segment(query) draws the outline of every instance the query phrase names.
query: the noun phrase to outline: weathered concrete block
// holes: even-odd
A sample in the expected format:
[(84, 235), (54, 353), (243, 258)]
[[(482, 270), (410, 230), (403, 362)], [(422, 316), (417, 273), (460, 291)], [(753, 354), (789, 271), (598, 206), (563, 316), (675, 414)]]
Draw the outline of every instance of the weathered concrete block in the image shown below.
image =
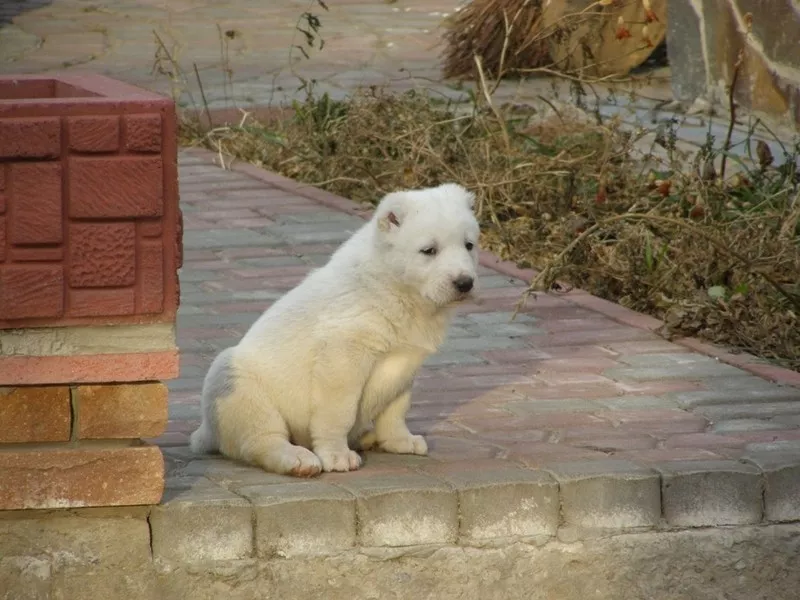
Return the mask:
[(26, 513), (17, 513), (15, 518), (0, 518), (0, 536), (3, 559), (16, 561), (20, 564), (27, 563), (32, 570), (44, 575), (48, 569), (54, 571), (81, 566), (98, 568), (109, 567), (139, 567), (150, 562), (150, 537), (144, 509), (83, 509), (66, 513)]
[(234, 560), (251, 556), (253, 548), (252, 508), (248, 501), (220, 487), (202, 487), (168, 490), (163, 503), (153, 508), (150, 517), (153, 558), (176, 563), (194, 563), (210, 560)]
[[(145, 509), (83, 509), (67, 513), (28, 513), (27, 517), (18, 512), (15, 517), (0, 520), (0, 598), (11, 600), (93, 600), (97, 598), (133, 598), (149, 600), (155, 596), (145, 592), (154, 578), (151, 568), (148, 528)], [(105, 583), (101, 585), (98, 579), (104, 579)]]
[(400, 474), (388, 476), (357, 476), (343, 481), (339, 484), (357, 497), (358, 541), (362, 546), (402, 546), (449, 543), (456, 542), (458, 531), (458, 500), (455, 492), (442, 481), (430, 476), (411, 474)]
[(800, 15), (792, 2), (773, 2), (765, 13), (763, 4), (754, 0), (671, 0), (668, 4), (668, 20), (667, 43), (672, 74), (672, 88), (676, 98), (686, 101), (702, 98), (727, 104), (728, 90), (738, 61), (740, 72), (734, 94), (736, 102), (745, 108), (779, 119), (790, 125), (800, 124), (800, 95), (797, 91), (800, 58), (795, 41), (800, 33)]
[(695, 8), (696, 4), (688, 0), (668, 0), (667, 5), (667, 45), (670, 64), (680, 65), (681, 69), (675, 69), (671, 74), (671, 82), (673, 93), (678, 100), (690, 102), (707, 94), (706, 69), (699, 18)]
[(463, 471), (442, 475), (455, 488), (458, 495), (460, 520), (459, 531), (460, 537), (466, 542), (521, 536), (555, 535), (559, 519), (558, 485), (548, 473), (519, 469), (501, 469), (490, 471)]
[(672, 526), (691, 527), (750, 524), (760, 522), (762, 517), (762, 474), (755, 466), (732, 461), (685, 461), (664, 463), (656, 467), (662, 474), (662, 500), (666, 522)]
[(255, 531), (255, 546), (257, 557), (268, 558), (276, 555), (283, 557), (333, 553), (354, 547), (356, 535), (356, 516), (355, 499), (352, 494), (331, 484), (316, 481), (269, 485), (245, 486), (237, 491), (253, 503), (256, 520)]
[(744, 458), (758, 467), (764, 473), (764, 518), (769, 521), (795, 521), (800, 520), (800, 453), (778, 453), (769, 452), (745, 454)]
[(661, 516), (659, 477), (655, 471), (624, 460), (598, 460), (563, 463), (548, 469), (560, 484), (561, 512), (566, 525), (592, 529), (613, 529), (656, 526)]

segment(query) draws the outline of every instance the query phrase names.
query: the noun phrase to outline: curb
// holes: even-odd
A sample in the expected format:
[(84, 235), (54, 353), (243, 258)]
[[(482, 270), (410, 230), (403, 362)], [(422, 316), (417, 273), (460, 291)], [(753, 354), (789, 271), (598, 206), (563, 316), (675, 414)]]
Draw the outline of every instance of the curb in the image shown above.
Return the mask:
[[(278, 189), (310, 199), (329, 208), (366, 219), (370, 218), (373, 210), (309, 184), (304, 184), (248, 163), (233, 161), (224, 167), (229, 170), (245, 174)], [(671, 341), (686, 348), (782, 385), (800, 386), (800, 373), (768, 363), (747, 353), (736, 353), (720, 346), (689, 337), (683, 337)], [(660, 320), (593, 295), (578, 288), (574, 288), (567, 293), (558, 295), (573, 304), (598, 313), (620, 323), (655, 333), (664, 323)], [(480, 250), (479, 262), (482, 266), (493, 269), (504, 275), (529, 282), (537, 274), (536, 270), (517, 267), (513, 262), (501, 260), (489, 251)], [(180, 150), (220, 167), (217, 154), (203, 148), (191, 147)]]

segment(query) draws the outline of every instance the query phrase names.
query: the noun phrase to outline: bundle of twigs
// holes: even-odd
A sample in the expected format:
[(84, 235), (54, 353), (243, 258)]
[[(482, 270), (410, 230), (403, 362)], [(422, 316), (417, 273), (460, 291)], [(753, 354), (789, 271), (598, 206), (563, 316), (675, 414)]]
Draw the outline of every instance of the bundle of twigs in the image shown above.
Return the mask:
[(541, 0), (473, 0), (450, 18), (444, 36), (446, 47), (444, 54), (444, 75), (449, 78), (476, 78), (474, 55), (482, 57), (485, 75), (494, 78), (510, 75), (520, 69), (528, 69), (546, 65), (550, 62), (548, 47), (540, 32)]

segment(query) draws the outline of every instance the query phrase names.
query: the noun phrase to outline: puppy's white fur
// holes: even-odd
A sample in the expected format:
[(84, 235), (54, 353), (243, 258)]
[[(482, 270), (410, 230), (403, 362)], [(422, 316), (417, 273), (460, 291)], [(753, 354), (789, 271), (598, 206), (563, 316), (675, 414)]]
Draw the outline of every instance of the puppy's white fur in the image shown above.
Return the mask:
[(362, 462), (353, 448), (376, 446), (387, 452), (427, 454), (425, 438), (410, 433), (405, 422), (414, 375), (427, 356), (436, 351), (444, 338), (453, 307), (468, 295), (469, 282), (476, 279), (479, 228), (473, 213), (473, 195), (457, 184), (444, 184), (435, 188), (391, 193), (384, 197), (372, 218), (333, 254), (330, 260), (272, 306), (254, 324), (237, 346), (224, 350), (213, 363), (205, 379), (202, 397), (203, 421), (189, 441), (194, 452), (218, 452), (274, 472), (308, 476), (324, 471), (354, 471)]

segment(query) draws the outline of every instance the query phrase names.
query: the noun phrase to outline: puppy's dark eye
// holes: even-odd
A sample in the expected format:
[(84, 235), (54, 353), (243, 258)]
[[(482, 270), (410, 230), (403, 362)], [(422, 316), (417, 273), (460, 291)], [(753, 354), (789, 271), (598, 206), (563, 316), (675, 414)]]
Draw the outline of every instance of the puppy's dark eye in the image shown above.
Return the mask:
[(435, 256), (437, 253), (437, 248), (435, 247), (427, 247), (420, 250), (421, 253), (428, 256)]
[(471, 242), (466, 242), (465, 247), (468, 251), (472, 251), (474, 247), (474, 244)]

